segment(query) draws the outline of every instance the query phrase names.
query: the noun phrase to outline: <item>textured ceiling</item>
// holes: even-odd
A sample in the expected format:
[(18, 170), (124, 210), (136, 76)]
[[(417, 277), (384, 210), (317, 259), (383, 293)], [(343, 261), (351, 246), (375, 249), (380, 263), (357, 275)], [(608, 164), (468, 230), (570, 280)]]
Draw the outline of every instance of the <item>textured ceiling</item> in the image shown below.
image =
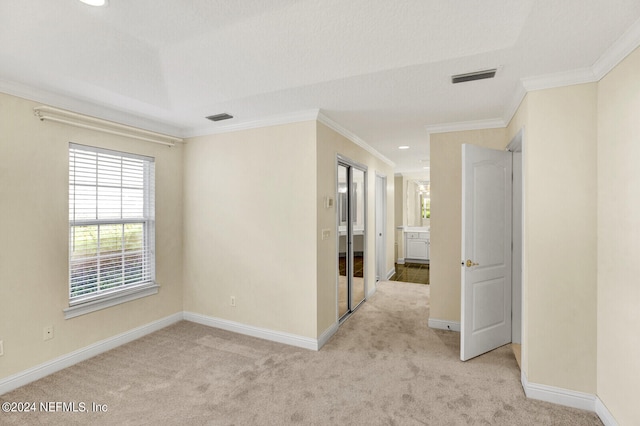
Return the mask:
[[(428, 134), (425, 127), (484, 120), (506, 121), (524, 79), (588, 69), (630, 29), (639, 26), (640, 4), (637, 0), (467, 0), (453, 1), (431, 0), (234, 0), (111, 0), (106, 8), (89, 7), (76, 0), (1, 0), (0, 5), (0, 88), (29, 87), (29, 93), (47, 93), (44, 98), (85, 113), (142, 125), (149, 129), (184, 136), (211, 133), (227, 126), (318, 108), (322, 113), (396, 163), (397, 172), (421, 171), (428, 157)], [(498, 66), (497, 78), (452, 86), (449, 76)], [(211, 123), (203, 117), (225, 111), (236, 116), (231, 122)], [(410, 145), (410, 150), (398, 151), (398, 145)]]

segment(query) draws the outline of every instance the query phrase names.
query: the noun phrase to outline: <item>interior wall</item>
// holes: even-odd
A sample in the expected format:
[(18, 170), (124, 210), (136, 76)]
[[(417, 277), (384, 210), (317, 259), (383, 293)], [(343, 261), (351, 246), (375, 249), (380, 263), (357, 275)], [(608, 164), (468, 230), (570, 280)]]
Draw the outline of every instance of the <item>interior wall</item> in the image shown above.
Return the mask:
[(640, 351), (640, 289), (638, 283), (640, 272), (640, 263), (636, 260), (640, 249), (638, 234), (640, 227), (640, 170), (637, 163), (640, 156), (640, 122), (638, 116), (640, 102), (640, 49), (639, 48), (600, 81), (598, 89), (598, 200), (597, 204), (598, 220), (598, 255), (597, 272), (598, 276), (597, 309), (597, 394), (620, 425), (635, 424), (640, 418), (640, 407), (636, 398), (640, 393), (640, 359), (637, 355)]
[[(367, 166), (367, 204), (365, 276), (368, 293), (375, 291), (376, 282), (375, 229), (375, 179), (376, 173), (387, 176), (387, 210), (386, 271), (394, 269), (394, 202), (394, 190), (393, 167), (327, 126), (318, 121), (317, 126), (317, 226), (316, 230), (317, 236), (317, 275), (318, 323), (317, 334), (320, 335), (335, 324), (337, 320), (337, 249), (336, 240), (337, 220), (335, 207), (328, 209), (324, 207), (324, 198), (328, 196), (336, 199), (337, 179), (337, 154)], [(322, 229), (329, 229), (332, 237), (326, 240), (321, 239)]]
[[(316, 226), (317, 220), (315, 122), (309, 121), (199, 137), (189, 139), (185, 147), (184, 206), (185, 235), (184, 240), (184, 305), (185, 311), (310, 338), (317, 338), (316, 305)], [(232, 307), (229, 300), (235, 296), (236, 306)]]
[(432, 134), (430, 147), (431, 168), (430, 172), (431, 194), (430, 269), (430, 319), (460, 323), (461, 285), (460, 259), (461, 253), (461, 206), (462, 192), (461, 181), (462, 177), (461, 148), (462, 144), (467, 143), (494, 149), (504, 149), (509, 141), (506, 136), (506, 129), (502, 128)]
[[(33, 108), (40, 104), (0, 93), (0, 208), (0, 233), (5, 244), (0, 245), (0, 338), (4, 343), (4, 354), (0, 360), (0, 378), (12, 375), (100, 341), (182, 311), (182, 164), (183, 146), (169, 147), (51, 122), (41, 122), (34, 116)], [(68, 243), (69, 239), (68, 192), (68, 142), (101, 147), (156, 157), (156, 278), (160, 288), (157, 294), (66, 320), (62, 310), (68, 307)], [(43, 341), (43, 327), (53, 325), (54, 339)]]
[(524, 320), (529, 382), (595, 394), (596, 358), (596, 204), (597, 85), (593, 83), (536, 91), (528, 93), (528, 119), (525, 132), (524, 178), (525, 182), (525, 316)]

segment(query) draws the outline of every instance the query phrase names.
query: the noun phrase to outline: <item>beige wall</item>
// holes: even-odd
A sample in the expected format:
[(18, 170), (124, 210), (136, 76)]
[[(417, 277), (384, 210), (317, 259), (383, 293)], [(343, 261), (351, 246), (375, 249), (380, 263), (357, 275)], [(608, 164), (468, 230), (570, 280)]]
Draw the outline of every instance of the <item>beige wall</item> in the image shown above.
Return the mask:
[[(182, 311), (182, 146), (170, 147), (113, 136), (56, 123), (40, 122), (33, 114), (35, 103), (0, 93), (0, 214), (0, 233), (3, 242), (0, 246), (0, 339), (4, 341), (4, 355), (0, 359), (0, 377), (5, 377), (108, 338)], [(63, 309), (68, 307), (68, 145), (69, 141), (151, 156), (156, 158), (156, 278), (161, 287), (158, 294), (67, 320), (63, 318)], [(55, 338), (43, 342), (43, 327), (53, 325)]]
[(430, 179), (431, 183), (430, 282), (430, 319), (456, 322), (460, 322), (460, 311), (461, 277), (460, 273), (461, 239), (461, 174), (461, 145), (467, 143), (497, 149), (504, 149), (507, 143), (505, 128), (444, 133), (431, 135), (430, 157), (431, 161)]
[(524, 331), (523, 350), (527, 354), (523, 368), (530, 382), (594, 394), (596, 390), (596, 202), (597, 83), (530, 92), (527, 96), (524, 114), (516, 115), (516, 123), (508, 128), (510, 138), (525, 124), (524, 180), (525, 184), (524, 201)]
[[(184, 307), (186, 311), (272, 330), (313, 338), (317, 338), (316, 248), (317, 230), (316, 144), (315, 121), (267, 127), (189, 139), (185, 147), (184, 206), (185, 236), (184, 240), (185, 288)], [(236, 297), (236, 307), (230, 307), (230, 296)]]
[(621, 426), (636, 424), (640, 418), (640, 406), (637, 399), (640, 394), (640, 310), (640, 263), (637, 259), (640, 248), (640, 168), (637, 163), (640, 158), (640, 49), (635, 51), (598, 84), (598, 259), (597, 394)]
[[(321, 123), (317, 123), (317, 210), (318, 214), (317, 233), (318, 286), (317, 290), (318, 304), (318, 336), (337, 322), (337, 250), (335, 235), (337, 227), (335, 207), (330, 209), (324, 208), (324, 197), (330, 196), (335, 199), (337, 184), (337, 154), (367, 166), (367, 218), (366, 241), (366, 283), (369, 293), (375, 288), (376, 282), (375, 231), (375, 181), (376, 173), (387, 177), (387, 225), (386, 270), (391, 270), (394, 266), (394, 185), (393, 168), (389, 165), (338, 133)], [(319, 238), (323, 229), (330, 229), (332, 238), (324, 241)]]
[(586, 84), (529, 93), (507, 129), (448, 133), (431, 136), (432, 229), (431, 234), (431, 318), (452, 321), (460, 320), (460, 275), (461, 143), (470, 143), (502, 150), (515, 134), (525, 126), (524, 173), (524, 258), (523, 368), (530, 382), (595, 394), (596, 362), (596, 121), (596, 84)]
[[(336, 154), (341, 154), (368, 166), (367, 283), (371, 292), (375, 287), (375, 173), (387, 176), (387, 271), (393, 268), (394, 183), (392, 167), (325, 126), (313, 121), (194, 138), (173, 148), (53, 123), (42, 123), (33, 116), (33, 102), (2, 94), (0, 100), (0, 232), (7, 243), (0, 250), (0, 334), (5, 353), (0, 362), (0, 377), (5, 377), (170, 315), (184, 311), (315, 339), (336, 323), (336, 210), (324, 208), (324, 197), (336, 195)], [(156, 242), (158, 294), (64, 321), (63, 310), (68, 304), (68, 141), (153, 156), (156, 160)], [(44, 326), (54, 325), (54, 339), (45, 342), (42, 338)], [(321, 241), (321, 229), (331, 229), (332, 239)], [(237, 307), (230, 307), (230, 296), (235, 296)]]

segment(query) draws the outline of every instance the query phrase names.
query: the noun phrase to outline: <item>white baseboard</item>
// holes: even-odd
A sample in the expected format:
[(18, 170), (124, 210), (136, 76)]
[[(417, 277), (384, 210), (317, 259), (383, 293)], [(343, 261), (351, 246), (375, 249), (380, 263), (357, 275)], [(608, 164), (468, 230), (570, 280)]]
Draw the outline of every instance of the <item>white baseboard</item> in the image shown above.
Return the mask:
[(398, 258), (396, 263), (399, 264), (405, 264), (405, 259), (403, 258)]
[(596, 395), (556, 387), (528, 382), (526, 374), (521, 371), (521, 382), (526, 395), (528, 398), (540, 400), (566, 406), (595, 412), (596, 408)]
[(212, 317), (184, 311), (184, 320), (193, 322), (237, 333), (272, 341), (312, 350), (319, 350), (319, 341), (315, 339), (283, 332), (275, 331), (258, 327), (247, 325), (233, 321)]
[(386, 276), (386, 280), (388, 280), (396, 273), (395, 266), (388, 271)]
[(375, 285), (369, 286), (368, 286), (366, 299), (368, 299), (372, 297), (376, 292), (377, 290), (377, 282)]
[(602, 401), (601, 401), (599, 397), (596, 397), (595, 404), (595, 411), (605, 426), (618, 426), (617, 422), (613, 416), (609, 411)]
[(164, 318), (103, 340), (77, 350), (0, 380), (0, 395), (4, 394), (34, 381), (42, 378), (107, 351), (140, 338), (146, 335), (159, 330), (175, 323), (183, 319), (183, 313), (180, 312)]
[(337, 331), (339, 327), (339, 324), (340, 323), (336, 322), (333, 324), (319, 336), (318, 340), (317, 349), (315, 350), (318, 350), (324, 346), (329, 340)]
[(460, 332), (460, 323), (452, 321), (435, 319), (429, 318), (428, 321), (428, 325), (430, 328), (446, 330)]

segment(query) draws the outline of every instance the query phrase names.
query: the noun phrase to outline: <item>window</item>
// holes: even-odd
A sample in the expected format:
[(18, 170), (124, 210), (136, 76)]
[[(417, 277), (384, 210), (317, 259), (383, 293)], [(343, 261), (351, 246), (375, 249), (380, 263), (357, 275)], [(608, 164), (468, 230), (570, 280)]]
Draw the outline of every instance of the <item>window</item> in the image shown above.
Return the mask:
[(155, 236), (154, 187), (154, 158), (69, 143), (69, 308), (65, 310), (65, 317), (69, 318), (158, 292), (155, 282)]

